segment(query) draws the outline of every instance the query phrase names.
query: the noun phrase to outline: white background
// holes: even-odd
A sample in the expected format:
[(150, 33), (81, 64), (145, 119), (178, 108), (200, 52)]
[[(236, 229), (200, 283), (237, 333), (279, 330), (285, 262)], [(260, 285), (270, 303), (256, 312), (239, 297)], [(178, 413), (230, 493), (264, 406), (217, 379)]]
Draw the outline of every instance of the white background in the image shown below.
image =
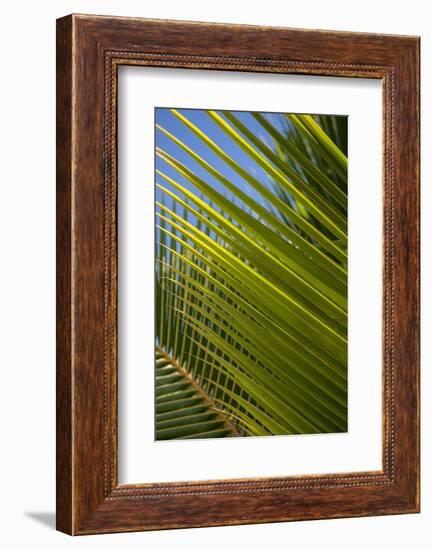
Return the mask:
[[(431, 149), (430, 99), (431, 95), (431, 32), (426, 1), (389, 1), (303, 0), (298, 3), (268, 0), (263, 3), (244, 1), (159, 0), (153, 3), (129, 0), (26, 2), (17, 0), (3, 5), (0, 37), (2, 41), (2, 85), (0, 89), (1, 177), (0, 224), (1, 252), (0, 291), (2, 383), (0, 389), (1, 455), (1, 495), (0, 499), (1, 545), (8, 549), (33, 547), (54, 550), (66, 548), (184, 548), (285, 547), (311, 549), (356, 549), (386, 547), (393, 549), (415, 548), (421, 550), (429, 547), (429, 528), (431, 521), (430, 435), (431, 401), (430, 381), (431, 339), (427, 337), (431, 330), (431, 215), (430, 163), (426, 155)], [(423, 390), (422, 424), (423, 436), (422, 515), (416, 515), (250, 526), (70, 538), (53, 530), (54, 494), (54, 391), (55, 373), (54, 332), (55, 169), (55, 18), (73, 11), (77, 12), (291, 26), (296, 27), (411, 34), (422, 35), (422, 149), (424, 153), (422, 172), (423, 312), (422, 382)]]
[[(212, 71), (194, 71), (122, 66), (119, 75), (119, 404), (119, 480), (123, 483), (285, 476), (302, 474), (382, 470), (381, 404), (382, 258), (382, 233), (382, 85), (378, 80), (289, 75), (269, 75)], [(216, 109), (267, 111), (317, 112), (321, 114), (348, 114), (349, 142), (349, 265), (348, 269), (349, 293), (348, 381), (349, 388), (348, 433), (291, 436), (211, 439), (207, 440), (154, 442), (154, 284), (154, 239), (153, 235), (154, 189), (154, 106), (174, 106), (188, 108), (207, 106)], [(367, 211), (367, 222), (364, 227), (363, 211)], [(368, 404), (364, 408), (364, 394)]]

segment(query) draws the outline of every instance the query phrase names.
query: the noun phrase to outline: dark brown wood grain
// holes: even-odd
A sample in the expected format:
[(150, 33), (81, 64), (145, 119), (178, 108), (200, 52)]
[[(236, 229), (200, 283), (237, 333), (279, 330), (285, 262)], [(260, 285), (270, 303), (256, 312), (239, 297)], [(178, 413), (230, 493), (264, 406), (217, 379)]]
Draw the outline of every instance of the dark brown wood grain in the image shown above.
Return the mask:
[[(57, 496), (57, 529), (73, 534), (282, 521), (415, 512), (419, 511), (419, 76), (419, 38), (411, 37), (245, 26), (72, 15), (57, 21)], [(383, 190), (384, 197), (383, 334), (383, 471), (289, 477), (174, 483), (119, 485), (117, 475), (117, 264), (116, 213), (117, 182), (116, 153), (117, 67), (122, 64), (207, 69), (377, 78), (383, 81), (384, 123), (384, 159)]]
[(56, 174), (57, 181), (56, 204), (57, 217), (56, 244), (57, 271), (56, 290), (56, 312), (57, 316), (56, 329), (57, 354), (56, 401), (56, 435), (57, 439), (56, 456), (57, 469), (56, 486), (57, 529), (68, 533), (72, 532), (72, 396), (72, 349), (71, 345), (72, 333), (71, 319), (72, 299), (71, 270), (72, 252), (71, 248), (72, 220), (71, 188), (72, 180), (72, 126), (71, 122), (72, 90), (72, 28), (67, 19), (62, 19), (57, 22), (57, 87), (56, 91), (57, 107), (57, 120), (56, 143), (57, 151)]

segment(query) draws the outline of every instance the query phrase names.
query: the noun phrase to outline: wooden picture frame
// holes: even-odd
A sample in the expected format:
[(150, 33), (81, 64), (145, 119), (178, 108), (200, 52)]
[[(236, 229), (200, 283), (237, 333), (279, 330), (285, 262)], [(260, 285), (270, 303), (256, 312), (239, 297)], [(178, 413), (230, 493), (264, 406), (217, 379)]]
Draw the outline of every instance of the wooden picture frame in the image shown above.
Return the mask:
[[(72, 15), (57, 20), (57, 529), (69, 534), (83, 534), (390, 514), (419, 512), (419, 38), (414, 37), (107, 17)], [(116, 233), (117, 139), (116, 100), (118, 65), (128, 65), (333, 76), (382, 79), (383, 87), (384, 138), (383, 393), (383, 471), (285, 477), (135, 485), (118, 485), (117, 473), (117, 276)]]

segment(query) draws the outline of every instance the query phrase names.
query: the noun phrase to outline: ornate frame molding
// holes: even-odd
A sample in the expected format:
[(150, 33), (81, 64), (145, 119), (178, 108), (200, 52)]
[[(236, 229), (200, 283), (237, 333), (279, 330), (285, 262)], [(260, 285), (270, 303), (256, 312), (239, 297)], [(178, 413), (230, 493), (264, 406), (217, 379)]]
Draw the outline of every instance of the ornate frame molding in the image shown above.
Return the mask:
[[(58, 20), (58, 137), (57, 147), (58, 231), (58, 440), (57, 447), (58, 529), (71, 534), (366, 515), (413, 512), (419, 511), (418, 372), (419, 285), (418, 252), (419, 119), (418, 104), (419, 43), (417, 38), (361, 34), (85, 16), (71, 16)], [(384, 111), (384, 160), (383, 189), (384, 198), (383, 333), (383, 471), (201, 482), (119, 485), (117, 475), (117, 258), (116, 221), (117, 175), (117, 70), (119, 65), (164, 66), (180, 68), (292, 73), (382, 79)], [(269, 57), (268, 44), (278, 55)], [(215, 45), (200, 46), (203, 38)], [(227, 46), (216, 45), (223, 37)], [(265, 43), (256, 47), (258, 37)]]

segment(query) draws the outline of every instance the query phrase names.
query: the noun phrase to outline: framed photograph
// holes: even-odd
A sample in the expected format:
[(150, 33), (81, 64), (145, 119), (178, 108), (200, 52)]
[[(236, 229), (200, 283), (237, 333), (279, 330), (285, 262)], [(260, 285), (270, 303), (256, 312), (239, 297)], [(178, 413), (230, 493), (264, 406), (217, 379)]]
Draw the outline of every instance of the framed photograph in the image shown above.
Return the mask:
[(57, 20), (57, 529), (72, 535), (97, 533), (408, 513), (419, 512), (419, 37), (76, 15)]

